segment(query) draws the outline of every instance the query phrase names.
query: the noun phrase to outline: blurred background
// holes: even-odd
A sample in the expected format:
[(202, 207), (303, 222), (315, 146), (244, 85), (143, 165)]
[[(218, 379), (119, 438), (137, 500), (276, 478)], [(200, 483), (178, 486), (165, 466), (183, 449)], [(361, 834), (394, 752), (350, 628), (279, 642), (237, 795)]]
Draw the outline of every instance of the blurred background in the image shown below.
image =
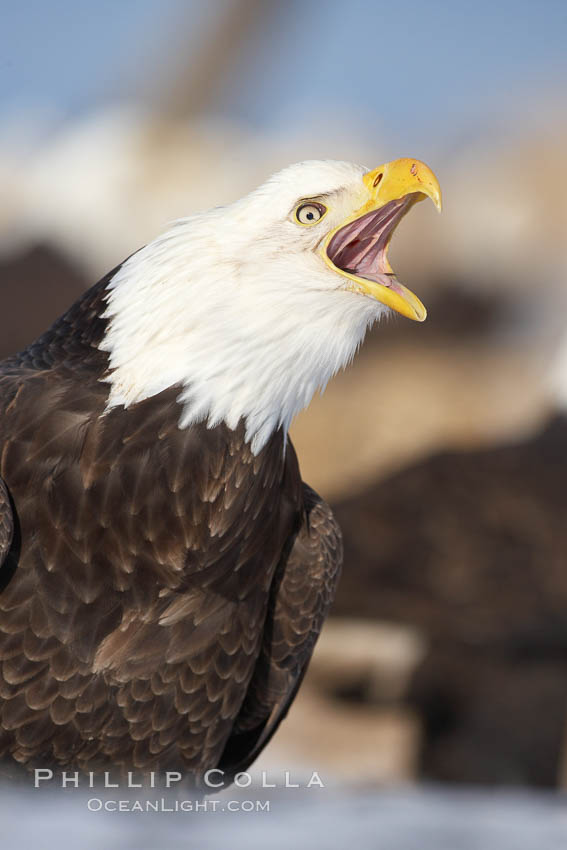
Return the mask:
[(419, 205), (396, 234), (390, 254), (399, 277), (418, 293), (430, 311), (424, 326), (398, 318), (372, 330), (359, 357), (295, 422), (292, 433), (305, 479), (332, 503), (345, 533), (345, 568), (335, 608), (318, 646), (309, 675), (285, 723), (257, 767), (296, 767), (354, 788), (418, 788), (424, 783), (562, 789), (567, 783), (567, 530), (563, 513), (567, 489), (567, 343), (562, 350), (567, 304), (567, 5), (561, 0), (406, 1), (402, 4), (368, 0), (267, 2), (263, 0), (89, 0), (3, 3), (0, 78), (0, 357), (21, 349), (52, 322), (85, 288), (167, 226), (167, 222), (201, 208), (233, 201), (288, 163), (309, 158), (349, 159), (373, 167), (400, 156), (417, 156), (434, 168), (444, 190), (444, 213), (440, 219), (430, 204)]

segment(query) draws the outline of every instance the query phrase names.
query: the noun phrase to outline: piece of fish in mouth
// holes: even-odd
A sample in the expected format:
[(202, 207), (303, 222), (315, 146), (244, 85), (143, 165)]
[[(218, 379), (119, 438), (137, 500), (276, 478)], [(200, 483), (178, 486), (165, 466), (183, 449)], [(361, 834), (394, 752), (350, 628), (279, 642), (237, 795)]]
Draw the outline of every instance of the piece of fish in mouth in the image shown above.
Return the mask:
[(385, 263), (385, 251), (390, 236), (395, 226), (407, 209), (413, 197), (409, 195), (389, 202), (379, 209), (368, 213), (341, 228), (332, 239), (327, 250), (327, 254), (335, 266), (358, 276), (374, 279), (379, 276), (382, 283), (382, 276), (387, 274)]

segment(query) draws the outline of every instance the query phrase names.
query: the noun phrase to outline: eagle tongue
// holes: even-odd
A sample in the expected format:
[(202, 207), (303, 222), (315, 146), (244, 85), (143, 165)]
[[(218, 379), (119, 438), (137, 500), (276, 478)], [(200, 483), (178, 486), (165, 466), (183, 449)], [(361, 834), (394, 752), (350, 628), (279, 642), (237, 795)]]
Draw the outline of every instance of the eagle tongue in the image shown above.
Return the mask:
[(404, 287), (400, 284), (395, 275), (391, 273), (382, 273), (370, 274), (366, 273), (364, 274), (358, 274), (357, 276), (374, 282), (386, 287), (403, 296), (405, 293)]

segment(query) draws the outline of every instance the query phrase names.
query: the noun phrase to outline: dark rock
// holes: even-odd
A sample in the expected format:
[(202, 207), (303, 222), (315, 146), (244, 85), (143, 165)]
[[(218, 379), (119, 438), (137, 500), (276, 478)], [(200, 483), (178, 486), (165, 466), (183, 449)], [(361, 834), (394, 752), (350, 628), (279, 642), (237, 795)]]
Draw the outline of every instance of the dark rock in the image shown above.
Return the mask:
[(523, 782), (552, 786), (558, 779), (567, 707), (567, 418), (559, 415), (531, 440), (488, 450), (440, 454), (371, 487), (334, 508), (345, 537), (345, 567), (334, 612), (344, 616), (371, 616), (418, 627), (431, 641), (432, 648), (416, 674), (407, 699), (418, 707), (426, 729), (422, 766), (428, 778), (486, 782)]
[(79, 296), (88, 284), (87, 276), (72, 264), (65, 256), (56, 249), (45, 245), (37, 245), (23, 253), (0, 258), (0, 360), (24, 348), (51, 325)]

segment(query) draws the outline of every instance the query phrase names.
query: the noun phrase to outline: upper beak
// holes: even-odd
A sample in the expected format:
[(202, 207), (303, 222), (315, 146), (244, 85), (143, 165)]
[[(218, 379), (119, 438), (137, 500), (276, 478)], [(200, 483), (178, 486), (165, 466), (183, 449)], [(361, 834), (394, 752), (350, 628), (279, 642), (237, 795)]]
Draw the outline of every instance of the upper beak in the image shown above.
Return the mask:
[(403, 158), (391, 162), (377, 168), (364, 175), (363, 180), (370, 194), (370, 199), (367, 205), (369, 209), (375, 209), (392, 200), (397, 199), (409, 194), (416, 193), (421, 196), (416, 201), (424, 200), (429, 196), (440, 213), (442, 208), (441, 189), (438, 181), (432, 170), (424, 163), (418, 160), (409, 158)]
[[(440, 185), (435, 175), (427, 165), (417, 159), (403, 158), (388, 163), (366, 173), (363, 178), (365, 200), (361, 207), (328, 235), (323, 246), (323, 258), (332, 268), (350, 280), (352, 289), (374, 298), (392, 309), (413, 320), (422, 321), (427, 317), (426, 309), (417, 296), (395, 279), (387, 257), (390, 240), (396, 225), (414, 204), (429, 197), (440, 212), (442, 206)], [(350, 249), (351, 259), (357, 259), (363, 268), (368, 267), (369, 260), (375, 263), (370, 274), (367, 270), (364, 275), (358, 274), (355, 262), (345, 268), (335, 264), (327, 252), (340, 242), (344, 257), (346, 245)], [(363, 230), (352, 223), (364, 216), (371, 223)], [(383, 208), (386, 204), (390, 204), (383, 217), (367, 215)], [(341, 237), (333, 243), (333, 238), (342, 230)], [(372, 232), (372, 221), (376, 221), (376, 231)], [(404, 203), (390, 203), (406, 198)], [(351, 230), (352, 234), (350, 246), (348, 242)], [(365, 241), (361, 243), (362, 233)]]

